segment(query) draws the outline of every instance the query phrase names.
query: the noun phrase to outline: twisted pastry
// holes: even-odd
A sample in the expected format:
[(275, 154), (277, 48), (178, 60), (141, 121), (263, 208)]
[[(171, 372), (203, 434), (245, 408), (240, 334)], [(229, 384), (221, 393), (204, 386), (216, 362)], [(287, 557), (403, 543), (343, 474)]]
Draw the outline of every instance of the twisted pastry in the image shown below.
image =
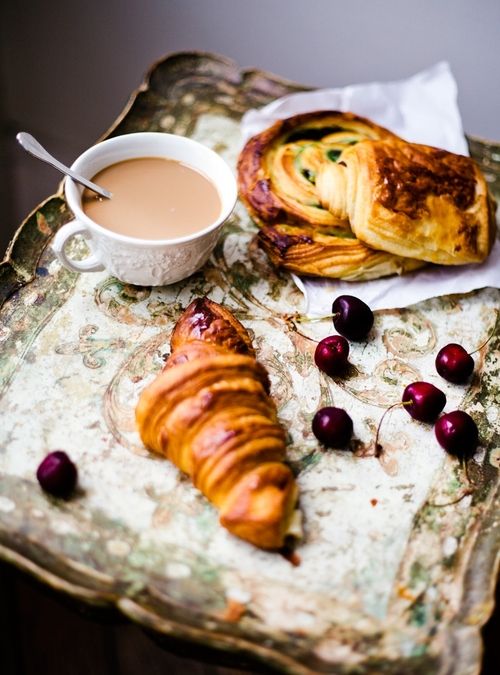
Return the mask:
[(358, 240), (352, 230), (346, 213), (333, 212), (318, 198), (317, 177), (330, 166), (336, 167), (349, 148), (366, 139), (399, 139), (394, 134), (368, 120), (350, 113), (319, 111), (294, 116), (277, 122), (268, 129), (250, 139), (241, 152), (238, 163), (239, 195), (252, 217), (262, 229), (259, 233), (259, 243), (275, 265), (299, 274), (355, 280), (365, 280), (409, 271), (421, 267), (424, 263), (371, 249), (364, 243)]
[(297, 499), (297, 489), (291, 469), (285, 463), (285, 434), (278, 422), (276, 408), (269, 394), (269, 381), (266, 370), (256, 359), (249, 335), (241, 324), (223, 307), (205, 298), (193, 301), (180, 318), (171, 337), (171, 354), (164, 369), (152, 383), (142, 391), (136, 410), (136, 420), (142, 440), (149, 449), (168, 458), (182, 471), (190, 476), (194, 484), (220, 511), (220, 521), (231, 533), (264, 549), (279, 549), (284, 545)]
[(315, 186), (317, 171), (324, 165), (336, 164), (345, 149), (366, 138), (399, 138), (390, 132), (366, 119), (353, 114), (333, 111), (318, 111), (294, 116), (277, 122), (267, 129), (249, 140), (240, 154), (238, 162), (238, 176), (240, 196), (252, 217), (259, 225), (272, 224), (284, 224), (338, 227), (349, 230), (349, 225), (345, 218), (339, 218), (331, 213), (320, 203)]
[(455, 265), (482, 262), (490, 252), (495, 236), (494, 203), (489, 194), (485, 179), (472, 159), (429, 146), (399, 141), (365, 141), (344, 151), (341, 164), (325, 166), (318, 172), (317, 189), (322, 202), (337, 218), (348, 218), (356, 237), (371, 247), (395, 254), (440, 264)]

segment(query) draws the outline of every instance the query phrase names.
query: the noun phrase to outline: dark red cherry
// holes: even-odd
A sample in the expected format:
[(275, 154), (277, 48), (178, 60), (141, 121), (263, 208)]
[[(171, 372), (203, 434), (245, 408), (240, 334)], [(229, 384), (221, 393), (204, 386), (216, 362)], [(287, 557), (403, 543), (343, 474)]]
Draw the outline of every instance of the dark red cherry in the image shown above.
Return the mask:
[(37, 474), (37, 478), (43, 490), (55, 496), (60, 497), (67, 498), (74, 489), (77, 481), (77, 470), (75, 465), (64, 451), (55, 451), (48, 454), (38, 467)]
[(336, 298), (332, 304), (333, 324), (338, 333), (350, 340), (355, 341), (360, 341), (364, 340), (373, 326), (374, 318), (373, 313), (366, 303), (356, 297), (348, 295), (343, 295)]
[(351, 438), (353, 430), (353, 423), (351, 417), (342, 409), (334, 407), (325, 407), (317, 411), (313, 419), (312, 426), (313, 433), (320, 442), (327, 447), (332, 448), (342, 448), (346, 446)]
[(446, 414), (439, 418), (435, 425), (435, 434), (439, 443), (448, 453), (461, 459), (469, 459), (474, 453), (478, 444), (478, 429), (473, 419), (465, 412), (458, 410)]
[(403, 393), (402, 400), (405, 408), (412, 418), (424, 422), (432, 422), (436, 419), (443, 409), (446, 403), (446, 397), (444, 393), (432, 384), (425, 382), (414, 382), (406, 387)]
[(339, 374), (346, 369), (349, 352), (349, 344), (344, 337), (337, 335), (333, 335), (325, 338), (319, 342), (316, 348), (314, 358), (316, 364), (320, 370), (331, 376)]
[(461, 345), (454, 343), (450, 343), (442, 348), (438, 353), (436, 357), (435, 364), (437, 372), (445, 379), (449, 381), (457, 384), (466, 382), (474, 370), (474, 361), (472, 357)]

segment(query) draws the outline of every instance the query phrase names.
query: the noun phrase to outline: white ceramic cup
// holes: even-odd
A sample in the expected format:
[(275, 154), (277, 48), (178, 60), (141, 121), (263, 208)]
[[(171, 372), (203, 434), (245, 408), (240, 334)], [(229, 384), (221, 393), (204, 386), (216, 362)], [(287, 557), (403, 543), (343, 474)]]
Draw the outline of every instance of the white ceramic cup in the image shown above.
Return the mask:
[[(62, 226), (55, 236), (51, 246), (61, 263), (71, 271), (86, 272), (106, 271), (126, 283), (153, 286), (171, 284), (188, 277), (202, 267), (209, 257), (216, 243), (223, 224), (233, 210), (237, 196), (236, 180), (230, 168), (222, 158), (209, 148), (189, 138), (166, 133), (140, 132), (116, 137), (103, 141), (86, 150), (73, 164), (71, 168), (83, 176), (90, 179), (106, 167), (124, 160), (142, 157), (163, 157), (180, 161), (198, 170), (211, 179), (218, 191), (222, 204), (220, 217), (201, 230), (187, 236), (158, 240), (149, 240), (118, 234), (101, 226), (88, 217), (82, 209), (81, 199), (83, 188), (69, 178), (65, 179), (65, 198), (76, 219)], [(66, 252), (66, 244), (76, 235), (81, 235), (87, 240), (91, 254), (83, 260), (70, 259)], [(141, 223), (137, 223), (137, 232), (141, 232)]]

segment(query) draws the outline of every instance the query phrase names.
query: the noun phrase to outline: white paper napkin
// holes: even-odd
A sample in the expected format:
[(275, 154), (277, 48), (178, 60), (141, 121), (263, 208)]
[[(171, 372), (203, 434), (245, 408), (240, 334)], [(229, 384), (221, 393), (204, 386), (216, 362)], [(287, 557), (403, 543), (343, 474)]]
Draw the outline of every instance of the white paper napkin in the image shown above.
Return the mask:
[[(397, 134), (406, 140), (436, 146), (461, 154), (469, 154), (457, 103), (457, 85), (447, 62), (441, 62), (403, 81), (352, 85), (347, 87), (292, 94), (277, 100), (258, 110), (250, 110), (242, 117), (242, 133), (245, 140), (266, 128), (276, 121), (295, 114), (317, 110), (330, 110), (349, 111), (367, 117)], [(491, 254), (484, 264), (460, 266), (430, 266), (414, 273), (365, 282), (345, 282), (333, 280), (300, 278), (292, 275), (296, 284), (305, 295), (305, 312), (315, 316), (330, 311), (333, 298), (342, 293), (354, 294), (369, 304), (372, 309), (386, 309), (406, 306), (435, 296), (470, 291), (488, 286), (500, 287), (500, 244), (498, 238)]]

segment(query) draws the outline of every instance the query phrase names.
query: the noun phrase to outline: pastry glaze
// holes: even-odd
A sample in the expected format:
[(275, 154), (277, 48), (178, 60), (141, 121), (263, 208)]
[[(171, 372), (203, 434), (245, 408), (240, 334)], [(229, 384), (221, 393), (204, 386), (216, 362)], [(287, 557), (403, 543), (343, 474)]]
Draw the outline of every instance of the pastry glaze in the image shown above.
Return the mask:
[(171, 339), (171, 354), (162, 372), (141, 393), (136, 410), (136, 421), (142, 439), (147, 448), (170, 459), (179, 469), (190, 476), (194, 484), (220, 511), (220, 521), (231, 533), (264, 549), (279, 549), (283, 547), (297, 499), (297, 489), (292, 472), (285, 462), (285, 434), (277, 419), (276, 407), (269, 394), (269, 380), (266, 370), (256, 359), (249, 335), (241, 324), (226, 309), (206, 298), (193, 301), (179, 319)]
[(489, 195), (485, 179), (473, 159), (428, 146), (392, 141), (364, 141), (344, 151), (341, 164), (325, 166), (318, 172), (317, 189), (322, 202), (336, 217), (347, 217), (356, 236), (368, 246), (395, 254), (440, 264), (455, 265), (481, 262), (487, 257), (493, 244), (495, 232), (494, 203)]

